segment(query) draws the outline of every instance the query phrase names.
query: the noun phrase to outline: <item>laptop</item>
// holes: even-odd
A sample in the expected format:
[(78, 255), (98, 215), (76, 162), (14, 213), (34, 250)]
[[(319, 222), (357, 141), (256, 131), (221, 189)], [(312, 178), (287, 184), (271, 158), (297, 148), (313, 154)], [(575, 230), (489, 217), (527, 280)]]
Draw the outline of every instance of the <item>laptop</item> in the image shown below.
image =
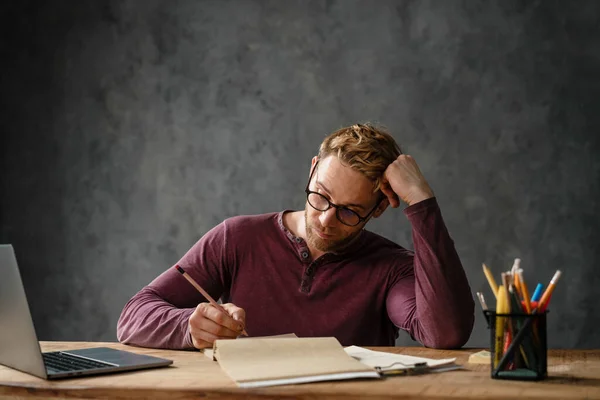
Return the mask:
[(42, 353), (37, 337), (14, 251), (12, 245), (0, 245), (0, 364), (45, 379), (55, 379), (144, 369), (167, 366), (173, 364), (171, 360), (103, 347), (70, 350)]

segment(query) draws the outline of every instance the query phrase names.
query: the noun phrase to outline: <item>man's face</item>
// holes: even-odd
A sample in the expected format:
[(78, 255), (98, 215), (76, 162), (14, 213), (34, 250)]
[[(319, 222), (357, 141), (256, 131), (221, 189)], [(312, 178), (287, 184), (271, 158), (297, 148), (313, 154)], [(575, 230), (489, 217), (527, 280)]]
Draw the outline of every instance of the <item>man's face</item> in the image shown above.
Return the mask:
[[(339, 206), (344, 206), (355, 212), (361, 217), (365, 217), (377, 204), (378, 199), (377, 194), (373, 192), (373, 183), (360, 173), (341, 163), (337, 157), (332, 156), (319, 160), (309, 185), (309, 190), (322, 194), (332, 203)], [(333, 252), (340, 251), (355, 239), (367, 221), (362, 222), (355, 226), (348, 226), (339, 221), (336, 215), (336, 207), (331, 207), (326, 211), (315, 210), (307, 201), (305, 211), (305, 217), (307, 240), (311, 246), (322, 252)], [(376, 217), (380, 215), (384, 208), (383, 203), (372, 215)], [(317, 160), (313, 159), (313, 169)]]

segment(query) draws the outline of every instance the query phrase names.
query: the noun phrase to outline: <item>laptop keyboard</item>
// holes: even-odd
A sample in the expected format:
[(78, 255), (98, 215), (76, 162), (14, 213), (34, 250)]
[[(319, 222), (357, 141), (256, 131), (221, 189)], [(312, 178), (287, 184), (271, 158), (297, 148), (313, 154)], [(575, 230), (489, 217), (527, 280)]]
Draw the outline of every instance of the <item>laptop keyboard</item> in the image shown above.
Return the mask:
[(84, 370), (103, 368), (114, 367), (113, 365), (105, 363), (89, 360), (58, 352), (51, 352), (49, 353), (43, 353), (43, 357), (45, 366), (50, 369), (61, 372)]

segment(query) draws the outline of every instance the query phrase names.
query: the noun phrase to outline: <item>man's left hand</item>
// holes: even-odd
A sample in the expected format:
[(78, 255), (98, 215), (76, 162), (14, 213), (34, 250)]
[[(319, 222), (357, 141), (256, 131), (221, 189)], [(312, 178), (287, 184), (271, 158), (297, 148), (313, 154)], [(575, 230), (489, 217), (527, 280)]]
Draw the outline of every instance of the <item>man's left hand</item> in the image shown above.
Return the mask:
[(393, 208), (397, 208), (400, 204), (400, 200), (404, 201), (409, 206), (434, 196), (433, 192), (420, 170), (417, 164), (412, 156), (402, 154), (388, 166), (384, 173), (381, 188), (382, 192), (387, 196), (390, 204)]

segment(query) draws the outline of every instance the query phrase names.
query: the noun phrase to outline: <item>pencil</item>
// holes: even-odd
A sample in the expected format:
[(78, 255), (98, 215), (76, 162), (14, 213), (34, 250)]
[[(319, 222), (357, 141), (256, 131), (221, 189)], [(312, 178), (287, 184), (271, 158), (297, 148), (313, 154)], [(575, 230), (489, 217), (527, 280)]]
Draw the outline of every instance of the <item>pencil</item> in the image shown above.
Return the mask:
[(510, 272), (510, 273), (513, 277), (517, 271), (520, 267), (520, 262), (522, 261), (518, 258), (515, 258), (513, 265)]
[(542, 296), (542, 297), (538, 303), (538, 309), (545, 309), (547, 306), (547, 304), (552, 293), (555, 287), (557, 282), (561, 275), (561, 271), (557, 270), (550, 283), (544, 292)]
[[(215, 307), (220, 310), (227, 315), (230, 314), (219, 304), (188, 274), (179, 265), (175, 265), (175, 269), (184, 276), (185, 279), (193, 286)], [(249, 336), (244, 328), (242, 335)]]
[(520, 283), (518, 273), (518, 271), (520, 267), (520, 261), (522, 261), (518, 258), (515, 258), (513, 265), (510, 272), (510, 276), (512, 279), (513, 285), (516, 290), (517, 290), (517, 294), (521, 297), (522, 297)]
[(482, 264), (483, 270), (486, 277), (493, 293), (496, 298), (498, 297), (498, 285), (497, 285), (491, 272), (488, 267), (484, 264)]
[(523, 277), (523, 269), (518, 268), (517, 273), (519, 277), (519, 284), (521, 288), (521, 291), (526, 311), (529, 315), (531, 312), (531, 307), (529, 294), (527, 285)]
[(488, 309), (483, 293), (479, 292), (476, 292), (477, 296), (482, 308), (484, 311)]
[(524, 310), (525, 305), (524, 301), (521, 300), (523, 297), (522, 289), (520, 280), (518, 272), (515, 272), (514, 277), (513, 275), (514, 283), (514, 288), (516, 292), (517, 297), (519, 306), (517, 310), (522, 313)]
[[(519, 268), (517, 272), (522, 290), (523, 300), (527, 314), (534, 314), (538, 311), (536, 309), (532, 309), (531, 306), (529, 294), (527, 286), (525, 281), (523, 277), (523, 269)], [(539, 343), (539, 336), (537, 326), (537, 324), (534, 324), (533, 329), (534, 340)], [(539, 308), (539, 302), (538, 305)]]

